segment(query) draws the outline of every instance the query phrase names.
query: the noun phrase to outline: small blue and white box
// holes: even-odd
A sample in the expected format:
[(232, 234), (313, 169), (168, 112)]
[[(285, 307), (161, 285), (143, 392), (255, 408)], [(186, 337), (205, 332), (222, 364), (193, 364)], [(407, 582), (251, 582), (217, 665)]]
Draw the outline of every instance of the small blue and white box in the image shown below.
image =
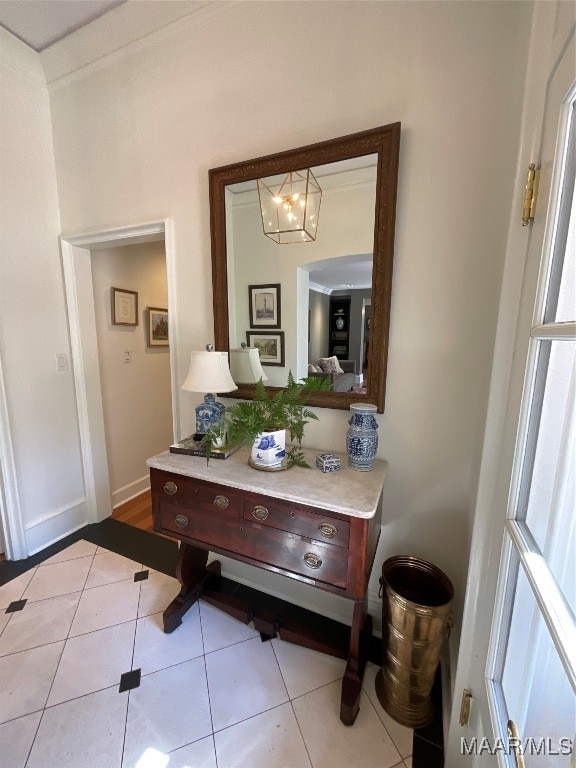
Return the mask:
[(341, 465), (341, 461), (339, 457), (330, 453), (321, 453), (316, 455), (316, 466), (323, 472), (334, 472), (340, 470)]

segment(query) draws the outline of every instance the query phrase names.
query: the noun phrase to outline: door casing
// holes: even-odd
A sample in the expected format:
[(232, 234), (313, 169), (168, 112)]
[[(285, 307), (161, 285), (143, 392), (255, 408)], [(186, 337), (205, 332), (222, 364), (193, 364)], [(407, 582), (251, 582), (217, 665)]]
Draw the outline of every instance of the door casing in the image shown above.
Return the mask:
[(70, 332), (72, 365), (75, 384), (87, 510), (87, 522), (99, 522), (111, 514), (111, 495), (108, 471), (94, 305), (92, 289), (91, 252), (95, 250), (163, 240), (165, 244), (169, 314), (170, 360), (172, 403), (173, 435), (177, 440), (180, 421), (177, 354), (178, 344), (178, 316), (173, 225), (170, 219), (115, 229), (77, 235), (62, 235), (61, 242), (66, 298)]

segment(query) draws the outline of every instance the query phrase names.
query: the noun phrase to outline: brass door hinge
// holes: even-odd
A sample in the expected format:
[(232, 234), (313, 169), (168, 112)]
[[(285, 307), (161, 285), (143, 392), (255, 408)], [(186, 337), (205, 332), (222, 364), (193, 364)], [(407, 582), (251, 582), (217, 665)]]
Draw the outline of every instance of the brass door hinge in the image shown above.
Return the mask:
[(461, 706), (459, 720), (459, 725), (464, 726), (468, 724), (469, 720), (472, 696), (469, 690), (465, 688), (462, 694)]
[(538, 192), (540, 173), (540, 169), (536, 169), (535, 163), (531, 163), (528, 168), (523, 205), (522, 225), (527, 226), (534, 218)]

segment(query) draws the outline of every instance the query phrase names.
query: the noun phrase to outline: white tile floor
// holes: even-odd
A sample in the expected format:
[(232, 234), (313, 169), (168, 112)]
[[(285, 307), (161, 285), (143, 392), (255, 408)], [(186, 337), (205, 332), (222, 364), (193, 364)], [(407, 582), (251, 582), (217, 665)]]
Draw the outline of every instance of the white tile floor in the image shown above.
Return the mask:
[[(245, 625), (201, 601), (188, 612), (181, 627), (168, 636), (162, 632), (161, 612), (178, 591), (177, 580), (82, 540), (0, 588), (0, 764), (8, 768), (411, 768), (412, 731), (393, 722), (380, 706), (374, 691), (375, 665), (367, 668), (358, 719), (351, 728), (339, 721), (340, 684), (345, 662), (277, 639), (264, 643), (251, 625)], [(140, 686), (119, 693), (121, 675), (141, 669)], [(26, 600), (23, 610), (5, 611), (12, 602)], [(134, 573), (149, 569), (149, 579), (134, 582)]]

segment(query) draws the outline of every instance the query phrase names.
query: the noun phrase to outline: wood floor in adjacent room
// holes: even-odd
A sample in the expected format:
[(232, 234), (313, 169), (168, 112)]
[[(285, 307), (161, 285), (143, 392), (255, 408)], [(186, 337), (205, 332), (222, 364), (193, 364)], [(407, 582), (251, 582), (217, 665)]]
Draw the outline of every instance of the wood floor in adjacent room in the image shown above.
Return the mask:
[(151, 505), (151, 492), (148, 490), (118, 507), (113, 510), (112, 514), (112, 518), (146, 531), (153, 532)]

